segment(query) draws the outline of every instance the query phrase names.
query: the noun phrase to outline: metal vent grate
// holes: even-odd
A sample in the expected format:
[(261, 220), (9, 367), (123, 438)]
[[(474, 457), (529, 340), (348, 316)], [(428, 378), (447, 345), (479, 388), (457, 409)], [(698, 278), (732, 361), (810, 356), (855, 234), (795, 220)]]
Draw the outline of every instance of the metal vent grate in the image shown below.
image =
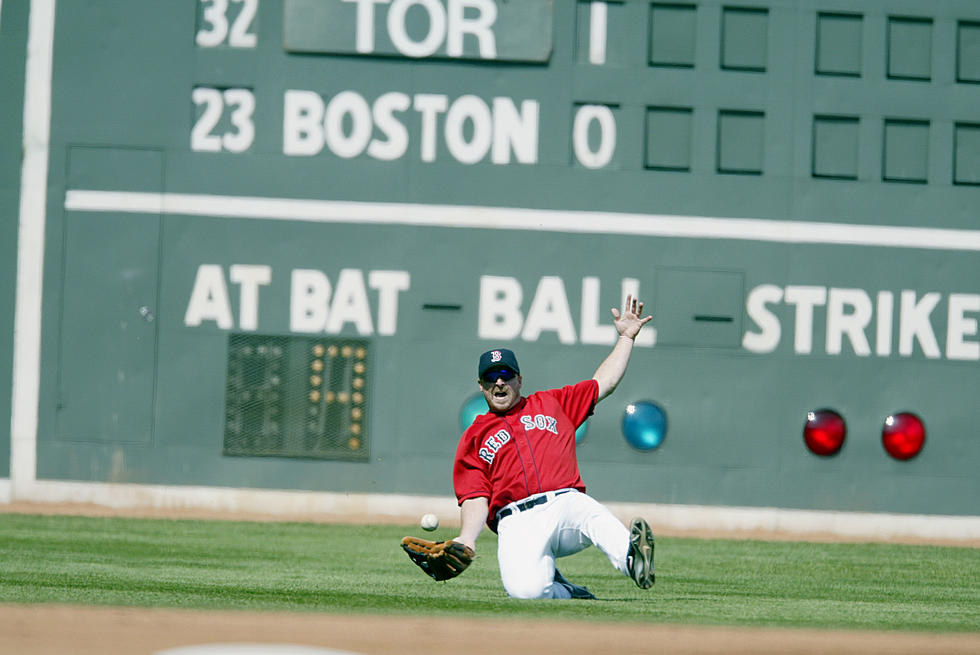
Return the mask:
[(356, 339), (268, 336), (249, 334), (230, 334), (228, 347), (225, 424), (223, 454), (231, 456), (268, 456), (366, 460), (369, 456), (366, 424), (368, 400), (369, 341)]

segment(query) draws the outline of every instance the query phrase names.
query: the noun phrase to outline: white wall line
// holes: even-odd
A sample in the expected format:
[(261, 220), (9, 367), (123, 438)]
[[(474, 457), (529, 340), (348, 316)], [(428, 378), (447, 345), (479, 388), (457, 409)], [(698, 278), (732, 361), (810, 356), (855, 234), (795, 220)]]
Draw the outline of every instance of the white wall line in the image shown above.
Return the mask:
[[(423, 513), (435, 513), (446, 527), (459, 525), (459, 512), (455, 498), (448, 496), (289, 491), (195, 486), (176, 486), (42, 480), (31, 485), (29, 497), (16, 499), (47, 503), (91, 504), (114, 509), (196, 510), (231, 516), (240, 514), (264, 519), (270, 517), (317, 519), (323, 518), (359, 520), (365, 517), (382, 518), (415, 523)], [(963, 540), (980, 540), (980, 516), (940, 516), (742, 507), (606, 502), (607, 507), (625, 523), (635, 516), (645, 516), (656, 529), (687, 531), (729, 532), (762, 531), (791, 536), (821, 533), (852, 538), (887, 539), (909, 538)]]
[(66, 192), (65, 209), (82, 212), (123, 212), (279, 220), (476, 228), (593, 233), (708, 239), (727, 239), (802, 244), (819, 244), (971, 251), (980, 251), (980, 230), (952, 229), (759, 219), (728, 218), (587, 211), (396, 203), (339, 201), (197, 194), (100, 191), (77, 189)]
[(29, 487), (36, 477), (38, 413), (39, 401), (44, 248), (51, 104), (51, 86), (54, 30), (55, 0), (31, 0), (26, 63), (23, 128), (24, 156), (21, 174), (16, 291), (13, 344), (11, 427), (11, 494), (16, 497), (21, 487)]

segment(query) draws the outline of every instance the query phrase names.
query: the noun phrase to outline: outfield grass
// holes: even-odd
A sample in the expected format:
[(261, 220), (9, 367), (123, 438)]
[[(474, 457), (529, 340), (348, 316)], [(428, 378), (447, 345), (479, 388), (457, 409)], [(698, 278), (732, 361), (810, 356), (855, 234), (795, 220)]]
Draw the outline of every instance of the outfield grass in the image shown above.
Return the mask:
[[(594, 548), (559, 562), (562, 572), (574, 582), (588, 586), (600, 599), (596, 601), (518, 601), (507, 598), (499, 582), (493, 534), (481, 536), (479, 558), (463, 576), (446, 583), (433, 582), (412, 565), (397, 544), (403, 535), (418, 532), (415, 527), (0, 515), (0, 603), (64, 603), (194, 608), (494, 616), (543, 616), (566, 619), (647, 621), (651, 622), (964, 632), (980, 632), (980, 549), (905, 545), (804, 543), (660, 538), (657, 543), (657, 585), (650, 591), (639, 590)], [(452, 537), (447, 530), (438, 530), (437, 538)]]

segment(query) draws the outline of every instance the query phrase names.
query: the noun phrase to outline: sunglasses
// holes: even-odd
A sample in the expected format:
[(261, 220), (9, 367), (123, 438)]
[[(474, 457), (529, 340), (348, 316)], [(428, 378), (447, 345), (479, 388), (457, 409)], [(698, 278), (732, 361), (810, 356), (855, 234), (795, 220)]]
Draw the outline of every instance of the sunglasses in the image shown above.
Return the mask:
[(498, 379), (502, 379), (505, 383), (514, 378), (518, 374), (514, 370), (507, 368), (500, 368), (498, 369), (494, 369), (486, 372), (481, 379), (485, 383), (491, 385), (495, 383)]

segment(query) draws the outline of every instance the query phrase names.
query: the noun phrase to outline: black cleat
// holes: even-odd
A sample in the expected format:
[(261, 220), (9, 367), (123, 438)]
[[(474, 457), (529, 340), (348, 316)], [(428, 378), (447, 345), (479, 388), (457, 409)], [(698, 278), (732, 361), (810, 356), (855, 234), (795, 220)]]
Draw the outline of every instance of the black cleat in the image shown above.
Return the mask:
[(554, 582), (566, 588), (571, 594), (571, 599), (587, 599), (594, 600), (596, 598), (586, 587), (575, 585), (567, 581), (562, 575), (559, 570), (555, 569)]
[(638, 587), (645, 589), (650, 588), (655, 583), (654, 560), (654, 536), (647, 522), (642, 518), (634, 518), (630, 526), (630, 545), (627, 557), (627, 566), (630, 576)]

